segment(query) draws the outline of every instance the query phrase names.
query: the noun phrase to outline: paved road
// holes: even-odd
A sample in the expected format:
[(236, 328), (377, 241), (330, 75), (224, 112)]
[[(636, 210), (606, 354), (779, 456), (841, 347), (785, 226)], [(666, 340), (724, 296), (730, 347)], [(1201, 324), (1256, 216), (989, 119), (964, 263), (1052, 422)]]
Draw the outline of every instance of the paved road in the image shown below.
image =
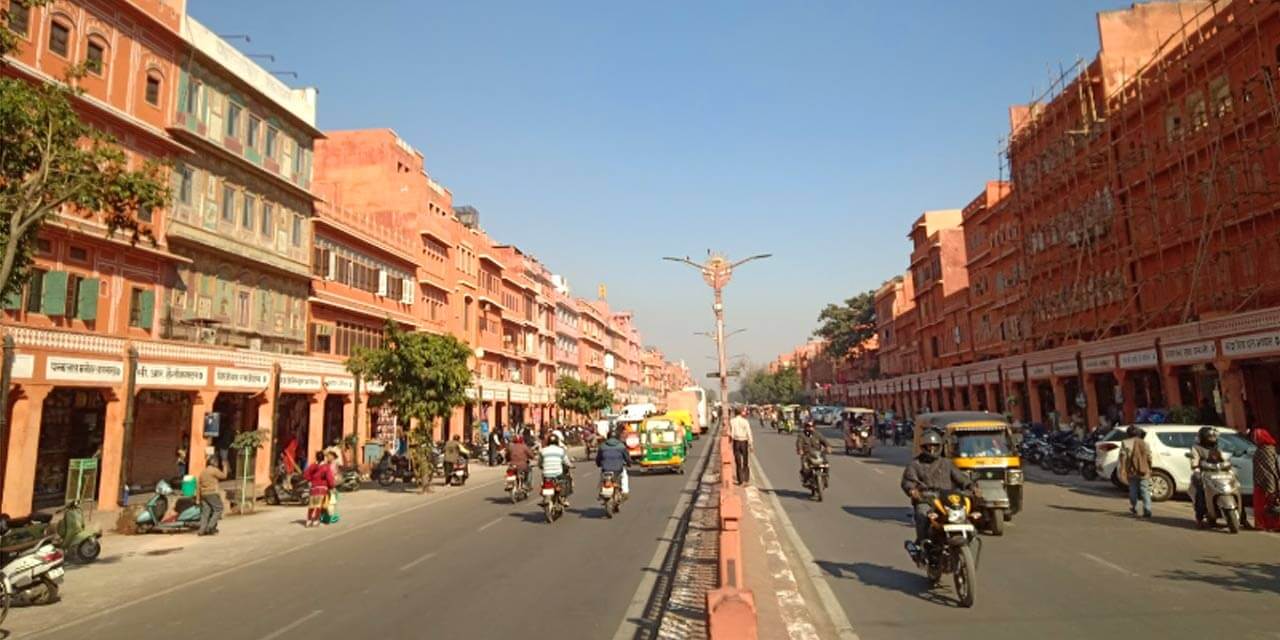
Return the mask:
[[(932, 637), (994, 639), (1115, 637), (1168, 638), (1280, 638), (1280, 535), (1249, 532), (1236, 535), (1194, 530), (1188, 503), (1157, 503), (1152, 521), (1136, 521), (1127, 513), (1127, 500), (1103, 482), (1062, 486), (1049, 482), (1032, 482), (1027, 489), (1027, 505), (1001, 538), (985, 537), (977, 584), (977, 604), (969, 610), (957, 608), (949, 580), (933, 591), (902, 548), (903, 540), (913, 534), (898, 484), (908, 455), (905, 448), (878, 448), (870, 459), (845, 457), (841, 446), (831, 457), (832, 483), (823, 503), (811, 501), (800, 485), (792, 437), (757, 430), (757, 458), (773, 488), (753, 477), (761, 488), (775, 492), (861, 640)], [(1028, 472), (1045, 481), (1061, 479), (1035, 471)], [(840, 445), (835, 432), (826, 432), (833, 445)]]
[[(593, 496), (597, 473), (593, 466), (576, 471), (577, 492), (565, 517), (549, 526), (534, 499), (511, 506), (499, 481), (438, 490), (440, 501), (365, 527), (343, 520), (351, 531), (164, 594), (45, 634), (39, 638), (102, 640), (177, 637), (187, 640), (276, 640), (294, 638), (519, 638), (598, 639), (614, 637), (649, 566), (689, 475), (667, 474), (631, 478), (632, 496), (616, 519), (608, 521)], [(555, 616), (544, 615), (540, 603), (554, 603)], [(706, 437), (695, 446), (695, 456), (706, 448)], [(76, 597), (69, 587), (65, 597)]]

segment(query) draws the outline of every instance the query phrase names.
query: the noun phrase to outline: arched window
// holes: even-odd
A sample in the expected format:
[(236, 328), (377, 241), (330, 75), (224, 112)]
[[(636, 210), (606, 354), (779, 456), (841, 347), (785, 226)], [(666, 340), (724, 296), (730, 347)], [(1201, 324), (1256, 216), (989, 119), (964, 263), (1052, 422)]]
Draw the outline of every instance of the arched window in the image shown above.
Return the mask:
[(60, 56), (65, 58), (69, 57), (71, 36), (72, 31), (71, 26), (71, 22), (60, 16), (51, 19), (51, 23), (48, 44), (49, 50)]
[(162, 77), (158, 71), (150, 70), (146, 73), (145, 98), (146, 102), (154, 106), (160, 106), (160, 96), (162, 84)]
[(87, 43), (85, 63), (86, 68), (89, 73), (100, 77), (105, 75), (107, 60), (107, 44), (100, 36), (90, 36)]

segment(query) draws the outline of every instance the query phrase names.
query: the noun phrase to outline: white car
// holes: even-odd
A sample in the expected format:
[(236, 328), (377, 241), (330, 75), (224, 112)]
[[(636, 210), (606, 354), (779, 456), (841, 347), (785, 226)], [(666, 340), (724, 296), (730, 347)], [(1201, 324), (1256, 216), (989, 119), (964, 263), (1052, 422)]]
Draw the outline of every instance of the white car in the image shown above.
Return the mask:
[[(1190, 489), (1191, 476), (1190, 461), (1187, 455), (1197, 440), (1199, 431), (1203, 425), (1146, 424), (1137, 426), (1145, 431), (1145, 440), (1152, 452), (1152, 471), (1151, 492), (1153, 501), (1165, 501), (1177, 494), (1187, 494)], [(1219, 433), (1219, 445), (1222, 450), (1232, 454), (1231, 460), (1240, 478), (1243, 494), (1252, 493), (1252, 454), (1255, 446), (1229, 427), (1214, 426)], [(1126, 437), (1126, 427), (1117, 427), (1104, 438), (1095, 444), (1098, 477), (1108, 478), (1119, 487), (1123, 487), (1119, 481), (1117, 470), (1121, 443)]]

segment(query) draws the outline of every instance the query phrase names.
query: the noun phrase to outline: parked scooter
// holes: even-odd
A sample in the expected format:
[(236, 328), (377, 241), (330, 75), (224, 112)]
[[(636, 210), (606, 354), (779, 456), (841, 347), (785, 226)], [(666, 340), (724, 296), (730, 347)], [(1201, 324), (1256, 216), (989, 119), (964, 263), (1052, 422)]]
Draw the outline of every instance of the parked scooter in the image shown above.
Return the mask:
[(299, 504), (307, 504), (309, 500), (310, 483), (303, 479), (302, 473), (287, 474), (284, 464), (279, 464), (276, 469), (272, 483), (264, 491), (264, 498), (268, 505), (277, 505), (287, 502)]
[(1204, 497), (1204, 517), (1209, 527), (1216, 527), (1219, 515), (1224, 519), (1230, 532), (1234, 534), (1239, 532), (1243, 505), (1239, 481), (1234, 468), (1230, 462), (1230, 454), (1222, 452), (1220, 458), (1216, 456), (1208, 460), (1200, 460), (1199, 481), (1203, 487)]
[(169, 507), (169, 496), (173, 495), (173, 491), (169, 483), (161, 479), (156, 485), (153, 495), (145, 504), (134, 520), (139, 533), (146, 533), (154, 531), (167, 532), (177, 532), (199, 529), (201, 510), (199, 504), (194, 501), (176, 514), (176, 518), (170, 521), (164, 521)]
[(338, 479), (338, 489), (342, 492), (354, 492), (360, 490), (361, 480), (357, 467), (353, 466), (344, 466), (340, 468), (340, 476)]
[[(59, 590), (64, 578), (64, 554), (54, 546), (52, 537), (45, 537), (23, 551), (0, 553), (0, 561), (3, 565), (0, 572), (0, 623), (7, 615), (10, 605), (39, 605), (50, 604), (59, 600)], [(8, 530), (9, 517), (0, 513), (0, 537)]]

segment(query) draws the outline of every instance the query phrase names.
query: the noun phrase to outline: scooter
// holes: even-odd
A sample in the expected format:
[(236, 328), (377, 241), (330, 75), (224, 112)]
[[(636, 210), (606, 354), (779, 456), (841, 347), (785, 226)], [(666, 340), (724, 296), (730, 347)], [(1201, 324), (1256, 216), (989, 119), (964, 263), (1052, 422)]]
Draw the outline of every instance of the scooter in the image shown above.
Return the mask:
[[(64, 579), (64, 554), (53, 545), (52, 537), (45, 537), (23, 552), (1, 554), (3, 565), (0, 572), (0, 623), (7, 617), (9, 605), (39, 605), (52, 604), (58, 600), (60, 587)], [(7, 531), (9, 519), (7, 515), (0, 514), (0, 535)]]
[(100, 540), (102, 536), (101, 528), (86, 523), (83, 510), (78, 499), (69, 504), (61, 510), (62, 519), (54, 526), (59, 545), (73, 562), (88, 563), (97, 559), (101, 552)]
[(154, 493), (135, 518), (135, 525), (140, 533), (146, 533), (154, 531), (163, 532), (179, 532), (199, 529), (200, 523), (201, 509), (198, 503), (194, 501), (176, 514), (176, 519), (169, 521), (164, 520), (169, 508), (169, 496), (173, 494), (171, 486), (165, 480), (160, 480), (156, 485)]
[(338, 479), (338, 489), (342, 492), (354, 492), (360, 490), (361, 480), (358, 469), (354, 466), (345, 466), (340, 468), (340, 476)]
[(1215, 526), (1219, 516), (1223, 517), (1230, 532), (1234, 534), (1239, 532), (1243, 503), (1238, 479), (1234, 468), (1229, 461), (1229, 454), (1224, 454), (1220, 460), (1204, 460), (1200, 461), (1199, 480), (1203, 487), (1204, 499), (1203, 510), (1209, 526)]
[(307, 504), (309, 500), (310, 483), (304, 479), (300, 473), (287, 474), (283, 464), (279, 464), (276, 469), (272, 483), (264, 491), (264, 500), (270, 505), (278, 505), (287, 502), (302, 504)]
[(463, 486), (469, 476), (468, 467), (468, 458), (462, 457), (459, 462), (452, 465), (445, 478), (446, 486)]

